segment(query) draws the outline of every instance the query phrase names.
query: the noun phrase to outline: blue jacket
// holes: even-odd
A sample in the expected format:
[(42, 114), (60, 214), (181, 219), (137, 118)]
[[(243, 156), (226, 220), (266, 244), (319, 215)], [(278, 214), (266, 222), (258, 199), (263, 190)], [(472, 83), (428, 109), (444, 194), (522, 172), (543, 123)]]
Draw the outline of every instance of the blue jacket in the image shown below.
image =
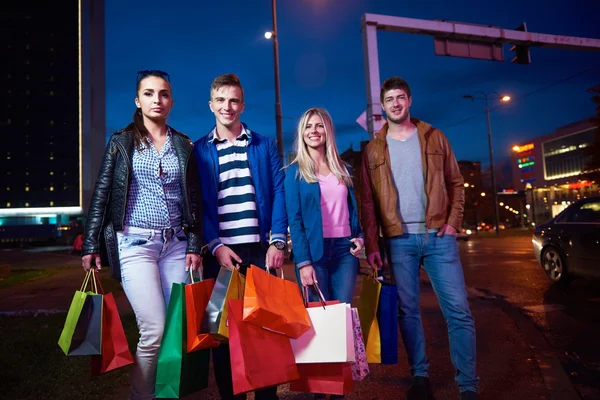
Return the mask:
[[(286, 242), (287, 232), (287, 218), (285, 209), (284, 178), (281, 161), (274, 141), (266, 137), (250, 131), (244, 123), (244, 128), (249, 135), (248, 144), (248, 159), (256, 194), (257, 208), (259, 219), (260, 234), (263, 242), (269, 242), (269, 233), (271, 241), (277, 239)], [(194, 151), (202, 184), (203, 215), (204, 221), (204, 239), (212, 253), (215, 247), (221, 243), (219, 236), (218, 201), (218, 176), (219, 170), (217, 149), (212, 140), (215, 131), (213, 127), (212, 131), (194, 143)]]
[[(321, 206), (321, 196), (319, 183), (308, 183), (297, 175), (299, 167), (297, 163), (293, 163), (286, 169), (285, 186), (285, 198), (292, 244), (293, 260), (298, 267), (314, 263), (321, 259), (323, 255), (323, 236)], [(359, 221), (355, 193), (352, 187), (348, 187), (348, 203), (352, 238), (363, 237), (363, 233)]]

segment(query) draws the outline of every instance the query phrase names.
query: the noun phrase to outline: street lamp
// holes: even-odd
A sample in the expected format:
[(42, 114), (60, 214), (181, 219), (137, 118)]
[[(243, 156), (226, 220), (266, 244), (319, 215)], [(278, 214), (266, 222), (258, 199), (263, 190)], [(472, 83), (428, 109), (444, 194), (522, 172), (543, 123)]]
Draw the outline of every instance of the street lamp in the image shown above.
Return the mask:
[[(498, 99), (503, 102), (507, 102), (511, 99), (508, 95), (501, 96), (496, 92), (484, 93), (486, 92), (478, 91), (471, 95), (463, 95), (464, 98), (473, 100), (485, 100), (487, 123), (488, 142), (489, 150), (490, 166), (493, 198), (495, 218), (495, 227), (496, 235), (499, 235), (499, 214), (497, 194), (495, 175), (494, 167), (492, 139), (489, 103), (488, 99)], [(482, 97), (476, 97), (476, 95), (481, 93)], [(488, 97), (491, 95), (495, 95), (495, 97)]]
[(280, 158), (283, 163), (283, 144), (282, 121), (282, 110), (280, 100), (280, 87), (279, 64), (278, 39), (277, 32), (276, 4), (276, 0), (271, 0), (272, 10), (273, 30), (270, 32), (266, 32), (264, 36), (267, 39), (273, 39), (274, 61), (275, 91), (275, 105), (276, 127), (276, 135), (277, 147)]

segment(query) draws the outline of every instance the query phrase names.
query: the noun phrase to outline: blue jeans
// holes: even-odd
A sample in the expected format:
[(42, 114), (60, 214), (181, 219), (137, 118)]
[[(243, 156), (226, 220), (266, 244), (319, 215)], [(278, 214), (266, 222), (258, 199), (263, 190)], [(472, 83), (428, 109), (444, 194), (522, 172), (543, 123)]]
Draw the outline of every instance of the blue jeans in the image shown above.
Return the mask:
[[(339, 238), (324, 238), (323, 255), (321, 259), (312, 264), (315, 272), (319, 287), (324, 295), (325, 300), (338, 300), (343, 303), (351, 304), (355, 288), (359, 265), (358, 259), (350, 253), (351, 246), (350, 237), (343, 237)], [(319, 297), (317, 292), (309, 287), (309, 301), (319, 301)], [(296, 269), (298, 283), (303, 291), (298, 269)]]
[(387, 248), (390, 258), (389, 262), (396, 282), (399, 300), (399, 325), (411, 370), (413, 376), (428, 376), (429, 362), (427, 358), (424, 332), (421, 318), (419, 301), (420, 291), (419, 271), (422, 264), (429, 277), (448, 327), (451, 360), (456, 370), (456, 379), (460, 392), (471, 390), (476, 392), (479, 379), (476, 375), (476, 339), (474, 319), (470, 312), (457, 242), (455, 236), (447, 235), (437, 237), (435, 233), (426, 234), (407, 234), (387, 239)]

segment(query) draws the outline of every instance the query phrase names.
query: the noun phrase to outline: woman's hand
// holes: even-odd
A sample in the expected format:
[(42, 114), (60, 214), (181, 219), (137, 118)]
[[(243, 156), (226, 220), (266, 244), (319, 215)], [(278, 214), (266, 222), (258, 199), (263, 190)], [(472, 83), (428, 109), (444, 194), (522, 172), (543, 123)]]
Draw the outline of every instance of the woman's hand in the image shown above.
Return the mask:
[(316, 274), (312, 265), (307, 265), (301, 268), (300, 268), (299, 272), (301, 280), (303, 287), (307, 287), (312, 285), (317, 282)]
[(189, 253), (187, 254), (186, 255), (186, 271), (189, 271), (190, 267), (193, 271), (196, 271), (202, 264), (202, 258), (199, 254)]
[(89, 271), (89, 270), (92, 266), (92, 260), (94, 261), (95, 267), (98, 271), (101, 270), (101, 259), (100, 254), (89, 254), (82, 257), (82, 266), (85, 271)]
[(350, 249), (351, 254), (356, 257), (359, 257), (364, 247), (364, 243), (362, 238), (353, 238), (349, 240), (355, 245), (355, 247)]

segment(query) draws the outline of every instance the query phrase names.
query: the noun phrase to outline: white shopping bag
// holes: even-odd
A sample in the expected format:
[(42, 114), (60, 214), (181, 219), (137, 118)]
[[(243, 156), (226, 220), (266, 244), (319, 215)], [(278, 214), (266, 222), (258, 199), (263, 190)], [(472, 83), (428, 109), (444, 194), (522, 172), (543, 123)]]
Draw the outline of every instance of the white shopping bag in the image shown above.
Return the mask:
[(313, 307), (307, 308), (312, 327), (296, 339), (289, 338), (295, 357), (296, 363), (322, 363), (355, 362), (354, 334), (353, 329), (351, 309), (350, 305), (346, 303), (340, 303), (321, 307)]

